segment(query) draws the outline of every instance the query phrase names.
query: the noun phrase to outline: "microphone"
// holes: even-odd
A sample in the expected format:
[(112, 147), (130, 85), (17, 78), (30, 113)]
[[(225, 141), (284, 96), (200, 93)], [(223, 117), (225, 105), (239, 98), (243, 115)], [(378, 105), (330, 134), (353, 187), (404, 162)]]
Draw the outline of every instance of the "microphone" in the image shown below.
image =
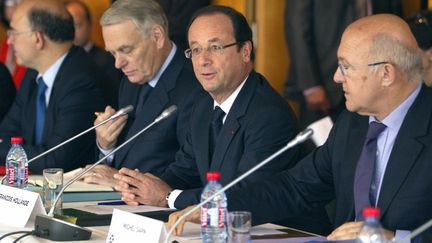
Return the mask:
[[(61, 234), (69, 229), (73, 227), (75, 232), (84, 232), (86, 229), (76, 225), (72, 225), (66, 222), (53, 218), (54, 214), (55, 206), (64, 192), (69, 186), (102, 162), (107, 158), (126, 145), (137, 137), (144, 132), (149, 129), (157, 123), (166, 118), (176, 111), (177, 107), (173, 105), (164, 110), (155, 120), (144, 128), (117, 147), (112, 151), (96, 162), (91, 166), (84, 170), (69, 181), (65, 185), (60, 191), (54, 201), (53, 205), (50, 209), (48, 216), (42, 215), (37, 215), (36, 217), (35, 224), (36, 230), (45, 232), (51, 229), (58, 229), (62, 228), (62, 230), (55, 230)], [(48, 237), (54, 237), (54, 230), (51, 230), (51, 234), (40, 234), (42, 238), (46, 238), (52, 240), (53, 238)], [(61, 237), (62, 241), (70, 241), (77, 239), (66, 235), (56, 236)]]
[(274, 153), (264, 160), (247, 171), (240, 176), (235, 179), (215, 193), (202, 202), (198, 204), (180, 217), (177, 220), (172, 227), (168, 232), (164, 243), (168, 243), (170, 237), (180, 222), (182, 221), (193, 212), (198, 209), (205, 204), (209, 202), (214, 198), (220, 194), (224, 192), (260, 168), (265, 165), (284, 152), (289, 149), (304, 142), (312, 136), (314, 130), (308, 128), (301, 132), (292, 140), (286, 145)]
[[(129, 105), (119, 110), (114, 114), (105, 120), (72, 137), (57, 145), (28, 160), (27, 163), (30, 163), (44, 156), (49, 153), (66, 144), (85, 134), (94, 129), (98, 128), (98, 127), (103, 125), (108, 122), (113, 120), (121, 116), (123, 116), (129, 113), (134, 109), (132, 105)], [(0, 184), (2, 184), (6, 177), (6, 175), (1, 179)]]

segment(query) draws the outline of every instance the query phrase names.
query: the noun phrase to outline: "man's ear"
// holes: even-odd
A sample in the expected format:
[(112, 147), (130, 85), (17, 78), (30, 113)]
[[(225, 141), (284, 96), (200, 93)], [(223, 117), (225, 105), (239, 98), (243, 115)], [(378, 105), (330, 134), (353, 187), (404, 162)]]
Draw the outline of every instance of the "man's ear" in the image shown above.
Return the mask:
[(390, 63), (386, 63), (381, 65), (383, 65), (383, 66), (381, 70), (380, 69), (379, 74), (381, 78), (381, 83), (383, 87), (387, 87), (391, 86), (394, 82), (396, 77), (396, 73), (397, 71), (394, 65)]
[(246, 62), (250, 62), (251, 60), (251, 55), (253, 50), (251, 49), (253, 48), (252, 45), (251, 41), (247, 41), (245, 42), (244, 42), (242, 47), (240, 51), (242, 56), (243, 61)]
[(163, 26), (158, 25), (154, 25), (151, 31), (151, 37), (155, 42), (158, 49), (162, 48), (165, 41), (165, 30), (161, 27)]
[(41, 49), (46, 45), (46, 42), (45, 37), (43, 33), (39, 31), (35, 31), (34, 34), (34, 38), (33, 36), (36, 46), (36, 48), (40, 50)]

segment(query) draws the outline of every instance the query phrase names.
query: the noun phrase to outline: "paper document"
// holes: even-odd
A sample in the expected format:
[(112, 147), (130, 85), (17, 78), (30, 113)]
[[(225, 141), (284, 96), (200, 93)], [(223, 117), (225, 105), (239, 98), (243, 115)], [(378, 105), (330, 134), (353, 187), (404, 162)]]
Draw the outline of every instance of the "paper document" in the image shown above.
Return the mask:
[[(66, 192), (104, 192), (115, 191), (110, 187), (93, 184), (86, 183), (82, 181), (76, 181), (68, 187), (65, 191)], [(41, 175), (30, 175), (27, 183), (37, 186), (43, 187), (43, 176)], [(75, 170), (64, 174), (63, 186), (64, 185), (69, 181), (69, 180), (73, 178), (73, 174), (78, 170)]]
[(327, 116), (309, 125), (308, 128), (311, 128), (313, 131), (312, 139), (314, 143), (317, 147), (322, 145), (327, 139), (329, 135), (331, 129), (333, 125), (333, 123), (330, 117), (328, 116)]
[(86, 205), (88, 206), (74, 207), (74, 209), (75, 209), (92, 213), (100, 215), (103, 215), (112, 214), (115, 208), (124, 211), (132, 213), (140, 213), (158, 211), (173, 211), (173, 209), (160, 207), (141, 205), (137, 206), (121, 205)]
[[(176, 236), (176, 239), (181, 240), (179, 241), (196, 240), (201, 238), (200, 233), (202, 232), (201, 231), (200, 227), (195, 225), (190, 228), (189, 227), (185, 230), (183, 234), (179, 236)], [(251, 235), (254, 236), (275, 235), (285, 234), (285, 232), (283, 232), (273, 229), (266, 228), (261, 226), (253, 226), (251, 230)]]

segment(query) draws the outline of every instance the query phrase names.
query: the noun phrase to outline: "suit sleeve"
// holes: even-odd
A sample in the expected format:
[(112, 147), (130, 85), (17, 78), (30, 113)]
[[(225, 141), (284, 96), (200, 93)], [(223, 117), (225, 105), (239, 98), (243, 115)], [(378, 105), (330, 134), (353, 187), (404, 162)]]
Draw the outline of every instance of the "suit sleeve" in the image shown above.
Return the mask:
[[(262, 108), (255, 111), (249, 121), (243, 124), (245, 131), (235, 136), (243, 136), (241, 146), (230, 148), (239, 150), (242, 154), (239, 161), (231, 161), (238, 164), (232, 172), (225, 173), (233, 173), (231, 177), (233, 179), (244, 173), (287, 144), (289, 140), (293, 138), (298, 132), (296, 124), (292, 114), (285, 109), (278, 107), (271, 106)], [(229, 190), (234, 190), (245, 187), (246, 185), (254, 182), (268, 179), (282, 170), (292, 167), (296, 163), (298, 154), (298, 149), (294, 148), (258, 170)], [(197, 188), (183, 191), (178, 197), (175, 202), (176, 208), (183, 208), (193, 204), (199, 203), (201, 193), (203, 188)], [(255, 103), (251, 103), (251, 106), (254, 107)]]
[(313, 25), (314, 17), (313, 0), (286, 0), (285, 19), (285, 35), (289, 51), (290, 61), (291, 59), (290, 76), (287, 82), (287, 88), (292, 88), (299, 92), (315, 86), (322, 85), (322, 81), (320, 78), (319, 62), (316, 50), (317, 46)]
[(338, 128), (333, 128), (328, 140), (324, 145), (320, 147), (303, 159), (293, 168), (289, 170), (285, 170), (268, 180), (260, 182), (256, 182), (245, 187), (232, 190), (228, 192), (228, 209), (231, 211), (240, 210), (251, 211), (254, 216), (254, 224), (259, 224), (267, 222), (272, 222), (290, 217), (295, 217), (300, 214), (311, 210), (323, 206), (334, 198), (334, 192), (332, 166), (332, 158), (333, 142), (335, 138), (335, 131)]
[(0, 96), (2, 100), (0, 103), (0, 122), (8, 111), (14, 100), (16, 91), (13, 83), (12, 78), (7, 68), (2, 64), (0, 64)]

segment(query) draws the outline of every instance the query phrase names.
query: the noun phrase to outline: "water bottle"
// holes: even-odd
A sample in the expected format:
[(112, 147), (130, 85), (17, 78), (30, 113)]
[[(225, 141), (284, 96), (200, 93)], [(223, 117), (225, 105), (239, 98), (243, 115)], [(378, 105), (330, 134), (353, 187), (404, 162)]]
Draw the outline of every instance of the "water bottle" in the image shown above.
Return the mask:
[[(225, 193), (221, 193), (210, 201), (201, 207), (201, 234), (203, 243), (227, 243), (227, 201)], [(204, 189), (201, 198), (201, 202), (205, 200), (223, 187), (219, 183), (221, 176), (220, 172), (207, 172), (207, 179), (208, 183)]]
[(357, 237), (356, 243), (383, 243), (387, 242), (386, 238), (385, 237), (383, 229), (379, 221), (380, 214), (380, 210), (377, 208), (367, 208), (363, 209), (363, 215), (365, 219), (365, 221)]
[(28, 182), (28, 163), (27, 156), (22, 146), (23, 142), (23, 137), (11, 137), (11, 143), (12, 145), (7, 155), (6, 160), (6, 169), (7, 177), (6, 181), (7, 185), (14, 187), (26, 189)]

